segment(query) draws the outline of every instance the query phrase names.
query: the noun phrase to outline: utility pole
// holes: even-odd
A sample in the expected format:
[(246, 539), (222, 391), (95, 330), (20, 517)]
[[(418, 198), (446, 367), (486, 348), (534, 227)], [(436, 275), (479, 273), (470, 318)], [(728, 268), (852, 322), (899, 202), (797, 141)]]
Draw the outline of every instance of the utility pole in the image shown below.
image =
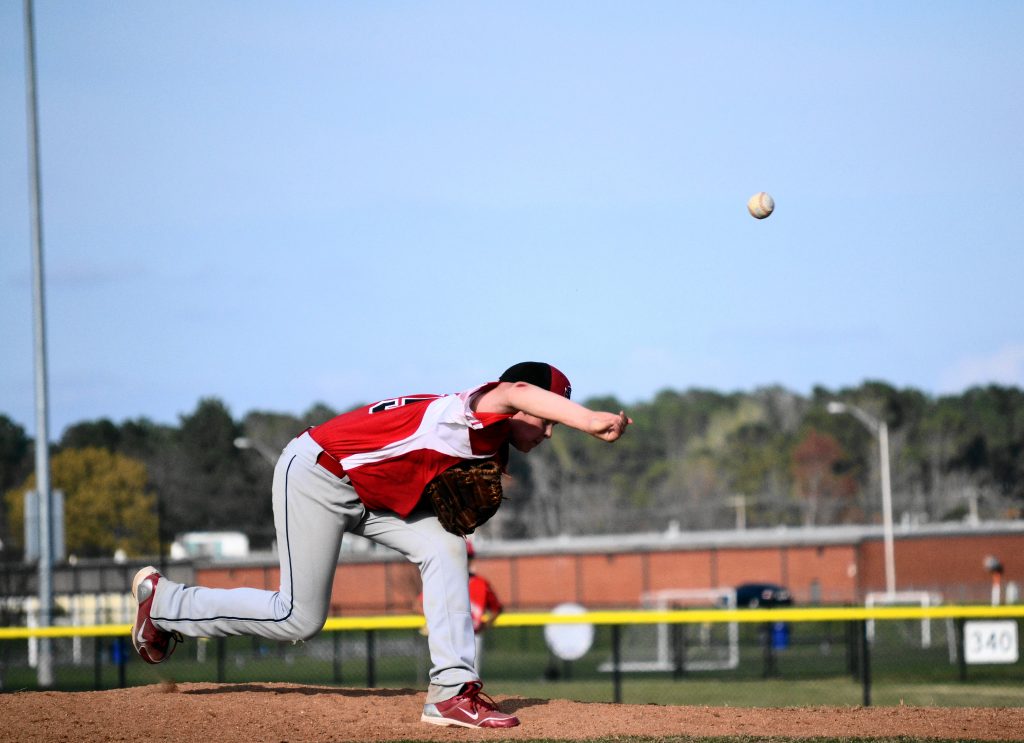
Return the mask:
[(729, 503), (736, 509), (736, 531), (742, 531), (746, 529), (747, 497), (744, 495), (735, 495), (728, 498)]
[[(39, 626), (45, 628), (51, 625), (53, 599), (52, 576), (51, 491), (48, 443), (48, 414), (47, 403), (48, 391), (46, 353), (42, 214), (40, 170), (33, 13), (33, 0), (23, 0), (26, 66), (27, 121), (29, 156), (29, 177), (32, 224), (35, 413), (36, 421), (35, 450), (35, 470), (39, 503), (39, 541), (40, 553), (38, 565)], [(54, 685), (51, 639), (42, 636), (39, 640), (37, 675), (38, 685), (44, 689)]]
[(893, 509), (892, 502), (888, 427), (886, 422), (875, 418), (862, 409), (854, 405), (835, 401), (827, 403), (827, 411), (831, 414), (842, 414), (847, 413), (853, 416), (875, 436), (879, 445), (879, 462), (883, 525), (883, 535), (886, 593), (892, 597), (896, 589), (896, 575), (895, 571)]

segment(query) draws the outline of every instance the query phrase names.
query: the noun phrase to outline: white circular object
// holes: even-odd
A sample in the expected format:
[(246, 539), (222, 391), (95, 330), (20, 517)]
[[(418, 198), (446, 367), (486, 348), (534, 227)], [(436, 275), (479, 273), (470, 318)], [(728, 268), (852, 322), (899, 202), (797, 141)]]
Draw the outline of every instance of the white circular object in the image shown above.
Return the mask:
[(772, 196), (765, 192), (758, 192), (748, 200), (747, 207), (750, 215), (758, 219), (763, 219), (772, 214), (775, 205)]
[[(595, 634), (594, 625), (587, 623), (574, 623), (570, 624), (545, 624), (544, 633), (545, 640), (550, 650), (560, 659), (569, 661), (576, 660), (584, 656), (590, 649), (593, 643)], [(551, 613), (557, 615), (583, 615), (587, 613), (584, 607), (574, 603), (564, 603), (555, 607)]]

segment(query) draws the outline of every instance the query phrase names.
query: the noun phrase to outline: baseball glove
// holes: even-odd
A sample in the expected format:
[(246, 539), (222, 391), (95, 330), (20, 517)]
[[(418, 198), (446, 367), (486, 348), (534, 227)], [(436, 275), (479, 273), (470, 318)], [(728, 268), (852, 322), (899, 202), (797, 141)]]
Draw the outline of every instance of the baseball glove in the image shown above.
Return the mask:
[(442, 526), (451, 533), (461, 536), (468, 535), (494, 515), (502, 500), (501, 468), (495, 462), (488, 460), (471, 460), (458, 463), (436, 476), (424, 489), (424, 494), (429, 500)]

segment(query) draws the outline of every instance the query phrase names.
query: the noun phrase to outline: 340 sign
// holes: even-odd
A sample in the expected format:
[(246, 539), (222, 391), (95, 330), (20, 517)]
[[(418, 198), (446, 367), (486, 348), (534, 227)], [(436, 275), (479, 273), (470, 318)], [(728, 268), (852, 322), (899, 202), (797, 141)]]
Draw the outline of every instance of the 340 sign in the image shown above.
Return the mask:
[(1017, 622), (1012, 620), (1006, 621), (965, 621), (964, 626), (964, 661), (969, 664), (1015, 663), (1019, 660)]

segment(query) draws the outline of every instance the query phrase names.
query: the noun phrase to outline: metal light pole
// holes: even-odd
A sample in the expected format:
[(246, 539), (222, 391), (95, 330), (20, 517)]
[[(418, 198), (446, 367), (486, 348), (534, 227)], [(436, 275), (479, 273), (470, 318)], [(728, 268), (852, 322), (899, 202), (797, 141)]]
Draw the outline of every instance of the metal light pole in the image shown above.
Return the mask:
[(830, 414), (838, 414), (849, 413), (858, 419), (879, 441), (880, 474), (883, 518), (883, 530), (886, 582), (886, 592), (890, 595), (894, 594), (896, 589), (892, 504), (889, 447), (887, 423), (883, 420), (878, 420), (859, 407), (836, 401), (828, 402), (827, 409)]
[(738, 495), (728, 498), (729, 503), (736, 508), (736, 530), (741, 531), (746, 529), (747, 496), (743, 495)]
[[(30, 167), (29, 174), (32, 225), (34, 346), (36, 434), (35, 439), (35, 469), (39, 508), (39, 560), (38, 567), (39, 627), (48, 627), (51, 622), (53, 597), (52, 578), (51, 495), (48, 441), (47, 374), (46, 355), (42, 217), (42, 204), (40, 178), (33, 12), (32, 0), (23, 0), (26, 71), (27, 123)], [(53, 663), (50, 639), (39, 637), (37, 675), (38, 685), (43, 688), (51, 687), (54, 682)]]
[(236, 448), (241, 449), (251, 449), (255, 451), (267, 461), (270, 465), (275, 466), (278, 458), (267, 446), (256, 440), (245, 437), (239, 437), (234, 439), (233, 443)]

